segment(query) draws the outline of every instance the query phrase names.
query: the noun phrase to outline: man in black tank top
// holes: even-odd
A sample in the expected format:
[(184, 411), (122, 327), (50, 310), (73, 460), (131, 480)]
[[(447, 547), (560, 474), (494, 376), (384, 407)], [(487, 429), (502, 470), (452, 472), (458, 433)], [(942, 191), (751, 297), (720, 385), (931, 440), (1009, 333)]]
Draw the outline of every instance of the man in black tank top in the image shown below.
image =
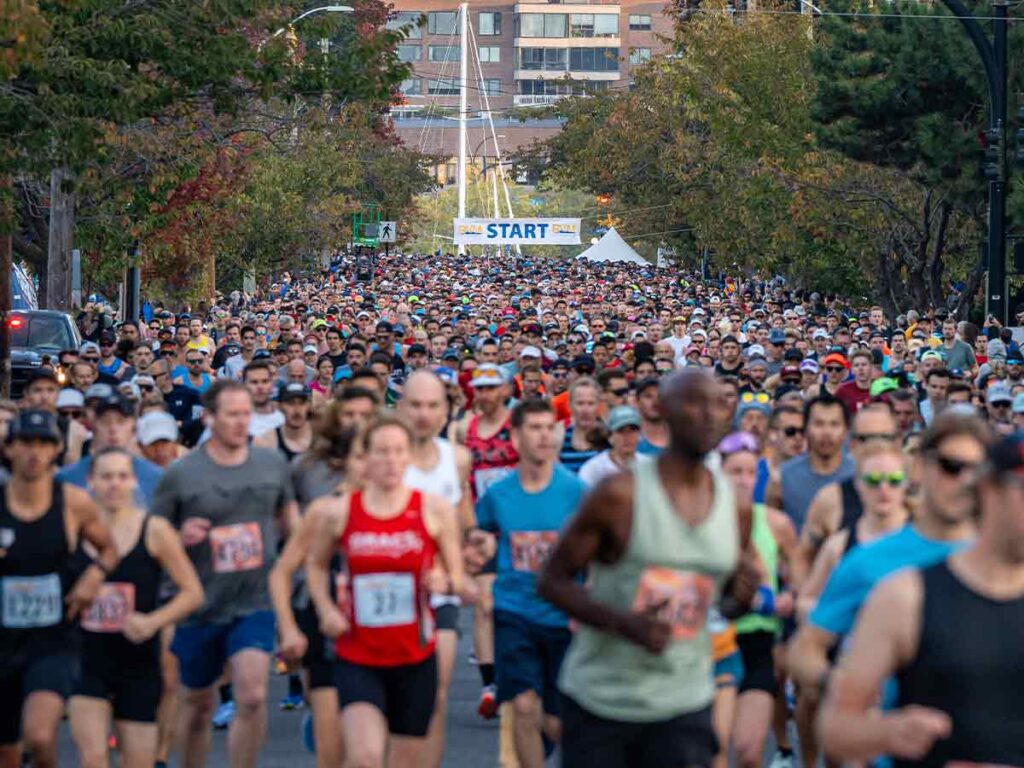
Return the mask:
[[(976, 487), (981, 513), (978, 538), (973, 545), (930, 567), (903, 571), (877, 587), (859, 617), (849, 650), (836, 675), (823, 715), (823, 741), (829, 756), (847, 760), (864, 760), (883, 753), (896, 758), (895, 766), (942, 767), (956, 762), (1024, 767), (1024, 711), (1019, 696), (1024, 687), (1024, 669), (1019, 660), (1018, 638), (1024, 637), (1024, 434), (1018, 433), (991, 446)], [(879, 686), (892, 675), (898, 679), (898, 708), (881, 717), (874, 710)]]
[[(11, 768), (21, 765), (20, 742), (31, 755), (33, 765), (45, 768), (56, 765), (56, 736), (75, 664), (70, 624), (92, 603), (104, 578), (117, 564), (118, 558), (111, 533), (86, 491), (53, 480), (52, 467), (62, 443), (55, 416), (43, 410), (26, 410), (11, 423), (5, 450), (13, 472), (8, 483), (0, 488), (0, 766)], [(69, 576), (72, 553), (82, 538), (97, 549), (97, 557), (73, 585)]]

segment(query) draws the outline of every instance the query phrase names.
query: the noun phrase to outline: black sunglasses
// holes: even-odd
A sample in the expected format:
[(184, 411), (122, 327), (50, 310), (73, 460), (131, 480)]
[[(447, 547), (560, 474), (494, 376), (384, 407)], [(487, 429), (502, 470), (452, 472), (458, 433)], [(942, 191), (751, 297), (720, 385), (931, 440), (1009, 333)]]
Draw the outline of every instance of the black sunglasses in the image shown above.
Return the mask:
[(803, 435), (805, 431), (803, 427), (787, 426), (782, 430), (785, 437), (791, 438), (797, 435)]
[(862, 443), (866, 443), (873, 440), (888, 441), (893, 441), (898, 437), (898, 433), (894, 432), (888, 432), (886, 433), (859, 433), (851, 434), (851, 438), (856, 441)]
[(628, 395), (631, 390), (629, 386), (625, 387), (608, 390), (615, 395), (621, 397)]
[(974, 470), (978, 465), (974, 462), (965, 461), (946, 456), (939, 453), (933, 453), (932, 458), (943, 473), (953, 477), (961, 475), (966, 470)]
[(177, 352), (174, 350), (162, 350), (160, 353), (161, 356), (166, 357), (173, 357), (177, 355)]
[(842, 366), (826, 366), (825, 368), (826, 372), (835, 373), (845, 372), (846, 369)]

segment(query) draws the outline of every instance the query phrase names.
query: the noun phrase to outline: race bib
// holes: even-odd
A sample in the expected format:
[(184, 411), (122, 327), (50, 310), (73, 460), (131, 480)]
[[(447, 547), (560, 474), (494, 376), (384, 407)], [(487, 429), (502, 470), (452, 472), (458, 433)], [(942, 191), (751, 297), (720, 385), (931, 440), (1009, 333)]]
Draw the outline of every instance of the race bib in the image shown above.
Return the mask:
[(126, 618), (135, 610), (135, 584), (124, 582), (104, 582), (101, 586), (97, 597), (89, 609), (82, 617), (81, 626), (87, 631), (99, 633), (120, 633), (123, 629)]
[(416, 621), (415, 598), (416, 593), (414, 575), (407, 573), (358, 574), (352, 578), (354, 605), (354, 616), (355, 624), (367, 628), (377, 628), (408, 625)]
[(555, 531), (517, 531), (509, 534), (513, 570), (534, 573), (538, 573), (546, 562), (558, 540), (559, 533)]
[(633, 606), (634, 610), (640, 612), (655, 606), (661, 606), (657, 613), (658, 617), (671, 623), (673, 640), (690, 640), (705, 627), (714, 592), (714, 580), (707, 575), (661, 567), (649, 567), (642, 572)]
[(263, 565), (263, 542), (260, 528), (257, 523), (252, 522), (211, 528), (209, 535), (214, 573), (230, 573), (256, 569)]
[(38, 576), (8, 576), (0, 580), (3, 595), (2, 622), (4, 627), (11, 629), (49, 627), (59, 624), (63, 617), (63, 597), (59, 575), (55, 573)]
[(502, 479), (515, 469), (512, 467), (492, 467), (494, 468), (479, 469), (474, 472), (474, 482), (477, 499), (482, 497), (491, 485)]

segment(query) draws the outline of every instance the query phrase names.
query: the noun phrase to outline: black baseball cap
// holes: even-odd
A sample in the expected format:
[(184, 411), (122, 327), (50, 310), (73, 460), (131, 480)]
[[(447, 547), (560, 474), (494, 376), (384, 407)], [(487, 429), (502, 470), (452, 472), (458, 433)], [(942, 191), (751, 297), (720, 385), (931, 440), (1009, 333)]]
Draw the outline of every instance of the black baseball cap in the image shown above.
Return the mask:
[(420, 354), (428, 354), (427, 348), (423, 344), (419, 343), (415, 343), (410, 345), (407, 351), (407, 355)]
[(1015, 474), (1024, 477), (1024, 432), (1018, 431), (1012, 435), (1005, 437), (991, 445), (988, 450), (988, 464), (996, 474)]
[(43, 440), (58, 443), (62, 440), (61, 432), (55, 416), (47, 411), (30, 409), (19, 412), (10, 423), (7, 438), (8, 443), (18, 440)]
[(43, 381), (41, 380), (51, 381), (59, 385), (59, 381), (54, 370), (49, 366), (42, 366), (32, 370), (28, 373), (25, 385), (26, 387), (37, 381)]
[(296, 400), (301, 400), (308, 401), (311, 397), (311, 390), (303, 384), (296, 382), (289, 382), (280, 388), (276, 398), (278, 402), (284, 402)]
[(94, 407), (94, 411), (97, 418), (102, 415), (108, 412), (117, 412), (126, 417), (130, 417), (135, 415), (135, 407), (133, 403), (118, 392), (99, 400)]

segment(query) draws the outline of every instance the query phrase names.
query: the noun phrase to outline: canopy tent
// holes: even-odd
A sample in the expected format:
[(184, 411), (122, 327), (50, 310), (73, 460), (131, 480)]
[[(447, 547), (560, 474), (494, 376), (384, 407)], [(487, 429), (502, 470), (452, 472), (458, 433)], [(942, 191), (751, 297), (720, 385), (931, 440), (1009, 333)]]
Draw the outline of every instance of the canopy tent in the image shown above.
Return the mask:
[(622, 238), (614, 228), (610, 228), (598, 242), (580, 254), (577, 258), (595, 262), (630, 263), (649, 266), (648, 262), (633, 250)]

